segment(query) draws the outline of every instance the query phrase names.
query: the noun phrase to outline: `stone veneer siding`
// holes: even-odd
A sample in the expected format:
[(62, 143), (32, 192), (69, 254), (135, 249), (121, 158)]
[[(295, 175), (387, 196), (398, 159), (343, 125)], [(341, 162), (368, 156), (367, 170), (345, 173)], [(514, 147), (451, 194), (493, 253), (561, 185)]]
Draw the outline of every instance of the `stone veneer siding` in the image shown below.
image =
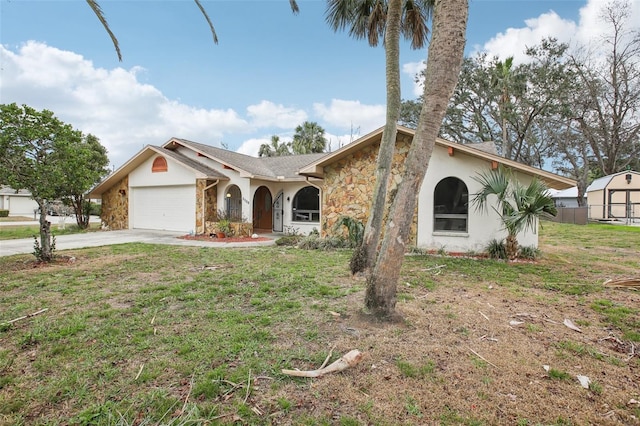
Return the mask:
[[(378, 141), (328, 166), (324, 170), (322, 217), (322, 235), (332, 234), (334, 225), (342, 215), (350, 216), (366, 224), (373, 195), (375, 173), (377, 164), (377, 158), (380, 142)], [(394, 194), (401, 179), (401, 175), (404, 170), (404, 163), (411, 144), (411, 138), (404, 135), (399, 135), (396, 144), (394, 156), (392, 162), (392, 170), (389, 179), (390, 184), (387, 191), (387, 207)], [(410, 243), (415, 245), (417, 229), (417, 218), (415, 214), (410, 233)], [(388, 206), (385, 215), (385, 223), (388, 213)]]
[[(128, 229), (128, 201), (129, 197), (128, 190), (128, 176), (125, 176), (122, 180), (102, 194), (101, 216), (102, 226), (110, 230), (117, 230)], [(119, 191), (124, 190), (126, 195), (122, 195)]]
[(210, 228), (209, 222), (214, 221), (217, 215), (217, 185), (208, 189), (204, 195), (205, 197), (205, 210), (203, 215), (203, 202), (202, 204), (203, 191), (207, 186), (212, 184), (214, 181), (203, 179), (196, 179), (196, 234), (208, 234), (216, 231)]

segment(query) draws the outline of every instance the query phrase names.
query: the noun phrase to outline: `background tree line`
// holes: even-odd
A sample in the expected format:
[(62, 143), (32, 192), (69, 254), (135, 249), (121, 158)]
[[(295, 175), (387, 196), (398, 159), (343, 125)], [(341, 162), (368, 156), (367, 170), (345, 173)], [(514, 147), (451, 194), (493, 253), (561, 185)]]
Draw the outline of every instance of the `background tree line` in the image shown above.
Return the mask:
[[(630, 19), (630, 4), (626, 1), (614, 1), (603, 6), (601, 18), (608, 26), (608, 32), (593, 42), (599, 49), (561, 43), (552, 38), (544, 39), (541, 43), (526, 50), (527, 62), (515, 65), (512, 56), (502, 60), (481, 53), (464, 59), (457, 86), (449, 104), (440, 132), (440, 137), (460, 143), (494, 141), (499, 153), (509, 159), (540, 168), (551, 169), (569, 176), (578, 182), (579, 203), (583, 206), (586, 187), (595, 178), (629, 169), (640, 170), (640, 34)], [(422, 99), (402, 101), (400, 123), (414, 128)]]

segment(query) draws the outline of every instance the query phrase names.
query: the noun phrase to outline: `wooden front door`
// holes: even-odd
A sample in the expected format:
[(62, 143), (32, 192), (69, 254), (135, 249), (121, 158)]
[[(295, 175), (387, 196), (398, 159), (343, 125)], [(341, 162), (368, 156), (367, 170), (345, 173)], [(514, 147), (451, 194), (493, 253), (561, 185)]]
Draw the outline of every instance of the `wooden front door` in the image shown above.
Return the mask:
[(253, 226), (255, 230), (272, 231), (272, 197), (268, 188), (261, 185), (255, 193), (253, 203)]

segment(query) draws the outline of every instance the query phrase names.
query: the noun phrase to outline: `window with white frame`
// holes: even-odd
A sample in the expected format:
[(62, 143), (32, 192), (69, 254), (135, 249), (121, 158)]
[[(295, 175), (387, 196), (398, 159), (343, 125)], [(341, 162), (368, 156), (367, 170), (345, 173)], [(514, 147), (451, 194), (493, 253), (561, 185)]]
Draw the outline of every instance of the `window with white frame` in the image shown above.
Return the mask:
[(453, 177), (448, 177), (441, 180), (436, 186), (434, 192), (434, 231), (468, 232), (468, 210), (469, 194), (466, 184), (460, 179)]
[(306, 186), (297, 192), (293, 199), (292, 208), (292, 220), (296, 222), (320, 222), (320, 196), (318, 188), (311, 186)]

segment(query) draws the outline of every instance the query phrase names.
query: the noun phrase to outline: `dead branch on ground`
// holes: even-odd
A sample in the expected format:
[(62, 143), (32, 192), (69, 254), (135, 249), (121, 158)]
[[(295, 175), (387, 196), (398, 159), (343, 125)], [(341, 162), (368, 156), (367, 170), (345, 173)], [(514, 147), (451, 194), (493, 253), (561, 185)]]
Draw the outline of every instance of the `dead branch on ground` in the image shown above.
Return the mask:
[(363, 358), (363, 354), (359, 350), (355, 349), (349, 352), (336, 361), (326, 367), (315, 370), (304, 371), (298, 370), (292, 370), (282, 369), (282, 373), (287, 375), (299, 377), (309, 377), (316, 378), (329, 373), (342, 371), (350, 367), (357, 365)]

